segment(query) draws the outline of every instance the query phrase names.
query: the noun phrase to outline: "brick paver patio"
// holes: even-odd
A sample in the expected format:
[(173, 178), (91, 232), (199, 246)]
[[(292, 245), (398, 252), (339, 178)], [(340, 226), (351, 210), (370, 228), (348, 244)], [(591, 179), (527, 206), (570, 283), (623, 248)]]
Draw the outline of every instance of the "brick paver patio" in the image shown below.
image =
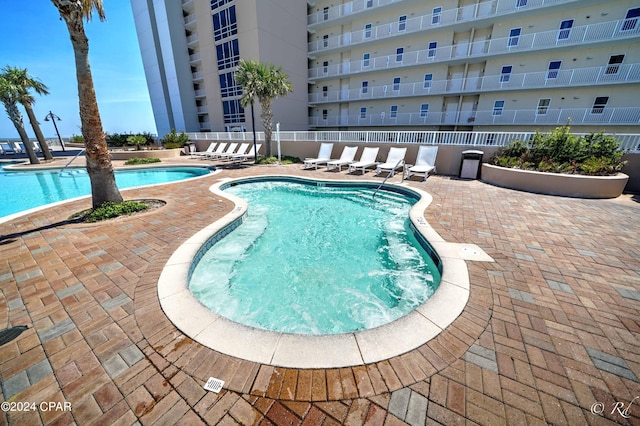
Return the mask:
[[(350, 368), (315, 370), (278, 368), (233, 358), (204, 347), (182, 334), (163, 315), (155, 287), (164, 264), (176, 248), (190, 236), (232, 209), (232, 204), (211, 194), (207, 188), (222, 177), (280, 173), (327, 178), (362, 179), (342, 172), (302, 171), (300, 165), (287, 166), (256, 166), (225, 170), (216, 175), (186, 183), (123, 191), (125, 198), (160, 198), (168, 203), (162, 208), (140, 215), (92, 225), (65, 222), (71, 213), (89, 207), (89, 200), (77, 201), (34, 213), (0, 225), (0, 329), (26, 324), (31, 328), (0, 348), (2, 400), (15, 410), (24, 402), (35, 403), (17, 411), (2, 412), (0, 422), (11, 424), (265, 424), (285, 425), (516, 424), (640, 424), (640, 199), (626, 195), (614, 200), (583, 200), (530, 194), (491, 186), (478, 181), (465, 181), (438, 176), (410, 183), (434, 195), (425, 217), (446, 241), (478, 244), (496, 263), (467, 262), (471, 281), (471, 297), (462, 315), (439, 336), (416, 350), (382, 362)], [(205, 391), (202, 386), (212, 376), (226, 381), (220, 394)]]

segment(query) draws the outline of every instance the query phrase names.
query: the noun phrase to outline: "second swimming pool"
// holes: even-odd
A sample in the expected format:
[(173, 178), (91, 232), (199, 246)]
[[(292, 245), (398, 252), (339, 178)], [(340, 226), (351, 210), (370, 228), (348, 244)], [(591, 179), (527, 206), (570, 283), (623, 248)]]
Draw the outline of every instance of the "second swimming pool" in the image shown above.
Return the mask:
[(249, 201), (249, 210), (242, 224), (201, 253), (191, 274), (189, 288), (198, 299), (213, 311), (234, 321), (257, 328), (295, 334), (339, 334), (374, 328), (398, 319), (418, 307), (433, 293), (440, 283), (441, 272), (425, 246), (426, 242), (418, 241), (408, 219), (410, 209), (417, 199), (394, 192), (382, 191), (373, 198), (373, 189), (360, 186), (353, 186), (270, 181), (257, 181), (228, 187), (224, 191)]

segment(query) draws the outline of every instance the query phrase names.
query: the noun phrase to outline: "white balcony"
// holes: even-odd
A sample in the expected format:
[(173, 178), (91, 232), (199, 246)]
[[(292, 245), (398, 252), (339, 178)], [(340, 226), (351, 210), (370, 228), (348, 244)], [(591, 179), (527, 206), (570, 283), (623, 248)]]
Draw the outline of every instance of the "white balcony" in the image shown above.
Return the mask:
[(388, 99), (419, 96), (466, 93), (474, 93), (496, 91), (537, 89), (555, 87), (571, 87), (628, 83), (640, 83), (640, 64), (625, 64), (619, 66), (616, 73), (610, 66), (565, 70), (556, 70), (555, 78), (549, 78), (549, 71), (515, 74), (509, 74), (508, 77), (500, 75), (495, 75), (462, 79), (436, 80), (431, 81), (426, 87), (424, 81), (395, 85), (391, 84), (367, 87), (366, 93), (361, 88), (324, 92), (309, 93), (309, 103), (316, 104), (355, 101), (374, 99)]
[(200, 128), (200, 130), (210, 130), (211, 128), (210, 122), (209, 121), (199, 122)]
[(188, 15), (183, 17), (185, 25), (186, 26), (190, 26), (196, 23), (196, 18), (195, 14), (190, 14)]
[(206, 91), (203, 89), (199, 89), (194, 91), (195, 97), (198, 98), (206, 97)]
[(197, 33), (194, 33), (186, 38), (187, 43), (188, 45), (193, 44), (198, 42), (199, 38)]
[[(387, 38), (476, 20), (522, 12), (562, 4), (577, 3), (581, 0), (528, 0), (525, 7), (517, 7), (517, 1), (505, 1), (491, 0), (454, 9), (444, 10), (437, 15), (431, 14), (420, 15), (406, 20), (404, 24), (405, 30), (399, 30), (397, 22), (385, 24), (374, 27), (367, 33), (363, 30), (353, 31), (344, 35), (329, 38), (325, 46), (322, 40), (309, 43), (308, 48), (309, 53), (383, 39)], [(321, 11), (308, 16), (310, 26), (319, 22), (326, 22), (361, 12), (364, 8), (353, 9), (348, 6), (357, 2), (359, 7), (365, 1), (358, 1), (332, 7), (327, 12)], [(374, 7), (378, 7), (394, 2), (391, 0), (382, 0)]]
[(197, 109), (197, 113), (200, 114), (208, 114), (208, 106), (204, 105), (205, 106), (198, 106)]
[(476, 111), (430, 112), (425, 115), (419, 112), (413, 113), (398, 113), (394, 118), (388, 113), (367, 113), (365, 118), (358, 114), (349, 116), (331, 115), (326, 118), (315, 116), (309, 118), (309, 126), (314, 127), (329, 127), (348, 126), (352, 127), (365, 126), (406, 126), (471, 125), (563, 125), (570, 121), (572, 125), (640, 125), (640, 107), (604, 108), (598, 113), (593, 113), (594, 108), (556, 109), (550, 109), (544, 114), (538, 114), (538, 109), (528, 110), (505, 110), (498, 113), (492, 110)]
[(405, 51), (399, 62), (397, 55), (392, 54), (370, 58), (369, 66), (364, 67), (362, 60), (311, 68), (308, 70), (309, 78), (313, 80), (351, 74), (375, 71), (450, 61), (456, 59), (464, 59), (494, 55), (502, 55), (514, 52), (521, 52), (541, 50), (634, 38), (640, 37), (640, 24), (625, 30), (623, 26), (626, 20), (617, 20), (572, 28), (567, 37), (559, 41), (558, 37), (559, 31), (555, 30), (521, 35), (515, 46), (512, 38), (506, 37), (475, 41), (464, 44), (465, 48), (460, 49), (460, 45), (442, 46), (432, 50), (425, 48), (419, 50)]
[(201, 56), (199, 52), (197, 52), (190, 55), (189, 56), (189, 61), (192, 63), (198, 62), (201, 60)]
[(197, 71), (192, 73), (192, 80), (195, 81), (199, 81), (203, 80), (204, 76), (203, 72), (201, 71)]

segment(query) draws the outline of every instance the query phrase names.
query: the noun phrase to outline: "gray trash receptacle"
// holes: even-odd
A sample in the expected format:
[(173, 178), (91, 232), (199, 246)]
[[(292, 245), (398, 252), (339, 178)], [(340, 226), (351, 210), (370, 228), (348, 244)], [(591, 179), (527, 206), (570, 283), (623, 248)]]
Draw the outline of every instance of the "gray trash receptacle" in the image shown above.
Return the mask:
[(462, 152), (462, 157), (459, 174), (459, 177), (465, 179), (478, 179), (480, 178), (482, 159), (484, 152), (477, 150), (467, 150)]

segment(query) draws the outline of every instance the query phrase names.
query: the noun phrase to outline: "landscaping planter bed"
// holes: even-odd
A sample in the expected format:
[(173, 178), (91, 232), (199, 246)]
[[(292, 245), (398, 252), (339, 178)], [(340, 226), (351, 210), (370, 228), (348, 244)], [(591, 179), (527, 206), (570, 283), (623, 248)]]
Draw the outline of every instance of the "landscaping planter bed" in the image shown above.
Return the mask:
[(621, 173), (611, 176), (593, 176), (573, 174), (547, 173), (502, 167), (486, 164), (482, 164), (481, 181), (498, 186), (530, 192), (544, 194), (583, 198), (614, 198), (621, 195), (629, 178), (626, 174)]
[(112, 160), (127, 160), (131, 158), (149, 158), (153, 157), (158, 158), (168, 158), (179, 157), (183, 151), (181, 147), (176, 149), (166, 149), (150, 150), (114, 151), (110, 151), (110, 155)]

